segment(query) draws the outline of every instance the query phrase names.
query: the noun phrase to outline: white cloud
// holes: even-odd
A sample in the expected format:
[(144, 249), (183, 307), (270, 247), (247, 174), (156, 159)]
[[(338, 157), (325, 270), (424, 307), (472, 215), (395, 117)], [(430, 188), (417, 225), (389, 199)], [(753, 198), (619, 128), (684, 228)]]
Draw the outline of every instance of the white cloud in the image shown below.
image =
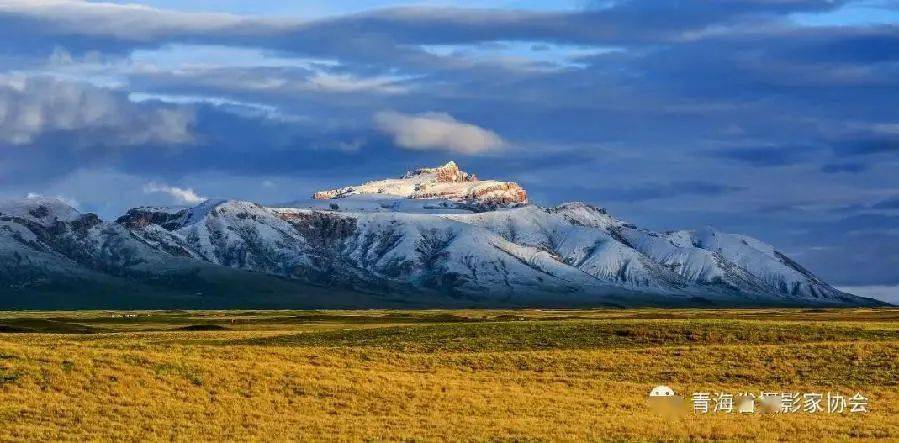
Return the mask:
[[(56, 195), (54, 198), (64, 203), (73, 208), (77, 209), (81, 208), (79, 202), (75, 199), (67, 197), (60, 195)], [(25, 195), (27, 199), (41, 199), (46, 197), (42, 194), (34, 192), (29, 192)]]
[(892, 304), (899, 305), (899, 285), (892, 286), (884, 285), (873, 285), (869, 286), (855, 286), (839, 287), (839, 290), (864, 297), (874, 298)]
[(180, 105), (205, 104), (215, 106), (224, 111), (231, 112), (235, 114), (250, 117), (261, 117), (288, 121), (300, 119), (299, 117), (289, 116), (283, 116), (276, 107), (260, 103), (246, 102), (220, 97), (202, 96), (157, 94), (138, 92), (133, 92), (129, 94), (129, 98), (132, 102), (139, 103), (151, 103), (155, 101), (163, 103)]
[(456, 152), (470, 154), (484, 152), (500, 148), (505, 145), (504, 140), (496, 133), (469, 123), (460, 122), (448, 114), (431, 112), (413, 115), (389, 111), (376, 113), (374, 118), (376, 126), (383, 132), (392, 136), (394, 143), (403, 148), (422, 150), (443, 149)]
[(88, 63), (64, 65), (69, 72), (79, 68), (93, 76), (108, 76), (111, 70), (146, 81), (167, 81), (189, 84), (201, 89), (211, 88), (233, 93), (260, 92), (284, 95), (317, 92), (341, 94), (365, 93), (387, 95), (407, 93), (411, 88), (407, 83), (417, 77), (409, 75), (364, 75), (360, 73), (340, 72), (352, 67), (335, 60), (304, 57), (288, 57), (273, 51), (259, 48), (240, 48), (215, 45), (187, 44), (172, 44), (159, 49), (135, 51), (126, 62), (106, 66), (100, 71)]
[(0, 3), (0, 12), (7, 14), (17, 14), (42, 20), (50, 24), (45, 32), (62, 35), (77, 34), (114, 37), (141, 42), (164, 36), (175, 34), (188, 35), (219, 30), (230, 29), (248, 22), (240, 17), (227, 14), (209, 13), (190, 13), (154, 8), (142, 5), (130, 4), (121, 5), (108, 2), (91, 2), (79, 0), (6, 0)]
[(85, 83), (73, 82), (47, 77), (33, 77), (18, 75), (0, 75), (0, 141), (18, 145), (27, 145), (43, 134), (54, 132), (71, 132), (83, 137), (90, 137), (92, 143), (103, 145), (136, 145), (148, 143), (184, 143), (193, 140), (192, 129), (195, 118), (193, 109), (185, 107), (138, 104), (129, 101), (125, 94), (110, 89), (96, 87)]
[(395, 94), (407, 92), (407, 88), (398, 83), (406, 78), (402, 77), (379, 76), (373, 77), (359, 77), (351, 75), (343, 75), (331, 74), (323, 72), (317, 72), (307, 79), (310, 88), (327, 92), (347, 93), (360, 92), (367, 92), (391, 94)]
[(145, 193), (164, 193), (170, 195), (177, 203), (182, 204), (196, 205), (207, 200), (207, 198), (199, 195), (191, 188), (181, 188), (159, 183), (148, 183), (143, 188)]

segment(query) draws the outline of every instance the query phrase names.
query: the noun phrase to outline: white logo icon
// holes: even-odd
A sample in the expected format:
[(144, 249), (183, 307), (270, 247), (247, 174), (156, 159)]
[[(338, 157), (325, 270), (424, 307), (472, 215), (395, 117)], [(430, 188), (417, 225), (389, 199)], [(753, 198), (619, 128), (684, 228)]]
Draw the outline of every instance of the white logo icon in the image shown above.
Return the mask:
[(653, 388), (649, 393), (649, 397), (671, 397), (675, 395), (674, 391), (670, 387), (662, 385), (660, 385)]

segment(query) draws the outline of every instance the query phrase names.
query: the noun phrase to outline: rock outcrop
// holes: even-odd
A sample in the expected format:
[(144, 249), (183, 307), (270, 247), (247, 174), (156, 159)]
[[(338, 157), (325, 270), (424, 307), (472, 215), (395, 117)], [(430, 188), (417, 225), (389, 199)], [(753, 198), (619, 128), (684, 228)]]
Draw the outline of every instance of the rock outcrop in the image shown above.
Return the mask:
[(442, 166), (433, 168), (423, 168), (406, 172), (401, 178), (372, 181), (358, 185), (317, 192), (312, 197), (319, 200), (344, 198), (349, 196), (366, 195), (380, 195), (414, 199), (441, 199), (473, 205), (484, 205), (489, 208), (510, 207), (527, 204), (527, 192), (515, 182), (488, 180), (480, 180), (473, 174), (460, 170), (455, 162), (451, 161)]

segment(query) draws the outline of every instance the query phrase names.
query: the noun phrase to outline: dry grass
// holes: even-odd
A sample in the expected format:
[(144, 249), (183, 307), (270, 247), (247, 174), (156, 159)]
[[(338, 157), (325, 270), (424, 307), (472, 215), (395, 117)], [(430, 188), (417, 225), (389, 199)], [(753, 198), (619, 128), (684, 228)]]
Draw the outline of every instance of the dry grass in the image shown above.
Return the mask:
[[(899, 309), (825, 311), (777, 310), (708, 311), (704, 310), (553, 311), (299, 312), (143, 312), (127, 318), (111, 312), (0, 313), (0, 330), (36, 332), (0, 334), (0, 440), (393, 440), (759, 439), (822, 440), (854, 438), (899, 440)], [(663, 382), (679, 391), (748, 392), (770, 391), (865, 393), (870, 399), (869, 414), (690, 415), (670, 421), (649, 411), (644, 398), (649, 388)]]

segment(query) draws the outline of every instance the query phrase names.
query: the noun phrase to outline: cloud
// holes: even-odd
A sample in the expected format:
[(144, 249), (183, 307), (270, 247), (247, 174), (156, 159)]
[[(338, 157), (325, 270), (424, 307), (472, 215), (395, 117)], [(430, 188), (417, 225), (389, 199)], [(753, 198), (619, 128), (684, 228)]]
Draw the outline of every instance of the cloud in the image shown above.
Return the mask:
[(252, 18), (234, 15), (175, 11), (138, 5), (66, 0), (40, 2), (25, 0), (6, 0), (0, 3), (0, 29), (16, 29), (1, 42), (14, 50), (41, 48), (46, 50), (62, 44), (76, 50), (89, 50), (102, 47), (110, 51), (126, 52), (133, 49), (185, 42), (263, 47), (306, 53), (340, 52), (358, 59), (374, 60), (386, 54), (396, 57), (421, 57), (422, 53), (407, 45), (464, 44), (504, 40), (583, 44), (650, 43), (678, 41), (700, 33), (715, 24), (735, 22), (750, 17), (764, 20), (780, 14), (834, 10), (844, 1), (784, 1), (750, 0), (684, 3), (676, 0), (614, 2), (601, 8), (565, 12), (413, 6), (388, 8), (314, 20)]
[(207, 200), (207, 198), (199, 195), (191, 188), (181, 188), (159, 183), (147, 183), (143, 189), (145, 193), (164, 193), (170, 195), (176, 202), (180, 204), (195, 205), (203, 202)]
[(102, 37), (132, 41), (136, 43), (150, 41), (163, 38), (188, 38), (219, 31), (232, 30), (236, 27), (249, 24), (250, 20), (246, 20), (234, 15), (209, 13), (187, 13), (132, 4), (120, 4), (74, 0), (54, 0), (44, 1), (22, 0), (6, 0), (0, 4), (0, 13), (11, 18), (19, 18), (24, 21), (32, 21), (44, 24), (40, 28), (29, 30), (34, 34)]
[(809, 153), (813, 148), (805, 146), (775, 146), (771, 147), (759, 147), (735, 149), (713, 152), (713, 155), (718, 157), (742, 162), (761, 167), (785, 166), (799, 163), (808, 156)]
[(147, 106), (130, 102), (125, 94), (109, 89), (95, 87), (85, 83), (72, 82), (46, 77), (34, 77), (17, 75), (9, 76), (0, 75), (0, 141), (15, 145), (29, 145), (43, 135), (53, 133), (67, 133), (90, 139), (90, 143), (102, 145), (136, 145), (150, 143), (176, 144), (190, 142), (193, 138), (191, 128), (194, 121), (194, 114), (189, 108), (168, 106)]
[(872, 205), (872, 208), (877, 209), (899, 209), (899, 195), (891, 198), (881, 201)]
[(836, 163), (832, 164), (826, 164), (822, 166), (821, 171), (829, 174), (846, 172), (849, 173), (858, 173), (867, 170), (869, 166), (863, 163)]
[(846, 142), (837, 146), (835, 150), (838, 155), (851, 156), (863, 156), (888, 153), (899, 153), (899, 137), (879, 137)]
[(428, 150), (441, 149), (466, 154), (476, 154), (500, 148), (506, 144), (501, 137), (492, 131), (468, 123), (460, 122), (448, 114), (431, 112), (413, 115), (389, 111), (378, 112), (374, 117), (375, 123), (379, 130), (393, 137), (394, 144), (404, 148), (418, 150)]
[[(376, 75), (372, 76), (338, 72), (354, 69), (345, 65), (302, 67), (281, 67), (199, 66), (195, 63), (185, 63), (171, 66), (147, 68), (148, 65), (127, 65), (121, 71), (131, 82), (153, 89), (175, 86), (182, 89), (208, 89), (231, 94), (249, 94), (301, 101), (310, 96), (329, 94), (333, 97), (340, 95), (355, 96), (368, 93), (372, 96), (402, 94), (409, 92), (410, 88), (407, 84), (412, 80), (404, 76)], [(205, 47), (187, 46), (182, 51), (196, 53), (196, 57), (203, 57)], [(233, 54), (238, 57), (242, 54), (238, 51)]]
[(398, 78), (384, 77), (360, 78), (349, 75), (338, 75), (321, 72), (317, 72), (308, 79), (308, 87), (330, 92), (346, 93), (361, 92), (377, 92), (391, 94), (407, 92), (407, 88), (399, 84), (402, 79)]
[[(76, 209), (80, 209), (80, 203), (76, 199), (60, 195), (56, 195), (54, 198), (66, 204), (71, 207)], [(44, 194), (33, 192), (29, 192), (25, 195), (27, 199), (40, 199), (45, 198)]]
[(604, 200), (613, 201), (645, 201), (663, 199), (669, 199), (684, 196), (692, 196), (711, 197), (734, 193), (747, 189), (743, 187), (700, 181), (683, 181), (668, 183), (653, 183), (635, 187), (614, 189), (608, 188), (597, 190), (597, 195), (604, 197)]

